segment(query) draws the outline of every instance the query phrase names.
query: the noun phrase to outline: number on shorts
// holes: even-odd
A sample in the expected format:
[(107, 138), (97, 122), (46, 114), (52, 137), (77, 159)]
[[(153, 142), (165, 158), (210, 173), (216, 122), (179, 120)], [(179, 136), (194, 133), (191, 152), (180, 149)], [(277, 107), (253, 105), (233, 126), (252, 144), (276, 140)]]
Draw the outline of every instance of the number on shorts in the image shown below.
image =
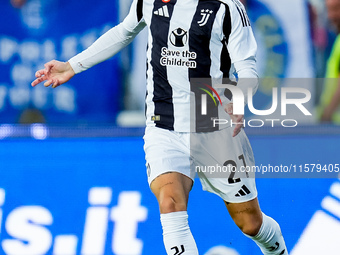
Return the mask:
[(236, 170), (237, 166), (236, 162), (232, 160), (229, 160), (227, 161), (222, 165), (225, 166), (231, 165), (232, 166), (230, 175), (228, 179), (228, 183), (231, 184), (240, 182), (241, 180), (240, 178), (234, 179), (235, 173), (236, 175)]
[[(241, 180), (240, 178), (234, 179), (236, 172), (237, 166), (236, 162), (232, 160), (228, 160), (222, 165), (228, 167), (226, 166), (230, 165), (232, 166), (230, 175), (228, 179), (228, 183), (231, 184), (240, 182)], [(243, 161), (242, 162), (245, 168), (246, 168), (246, 164), (245, 159), (243, 154), (242, 154), (237, 158)], [(249, 175), (247, 171), (246, 174), (246, 175), (248, 179)]]

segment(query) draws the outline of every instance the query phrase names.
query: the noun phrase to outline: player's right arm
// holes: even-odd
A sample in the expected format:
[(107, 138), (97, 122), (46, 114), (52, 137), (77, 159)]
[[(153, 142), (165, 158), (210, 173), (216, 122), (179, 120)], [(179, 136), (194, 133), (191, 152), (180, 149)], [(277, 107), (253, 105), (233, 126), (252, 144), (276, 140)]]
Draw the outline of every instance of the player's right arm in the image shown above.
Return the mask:
[(47, 87), (51, 85), (54, 88), (70, 80), (75, 74), (75, 73), (71, 66), (68, 62), (62, 62), (54, 60), (52, 60), (44, 65), (45, 68), (37, 71), (35, 75), (36, 78), (31, 84), (33, 87), (42, 82), (45, 81), (44, 86)]
[(54, 88), (68, 81), (76, 74), (86, 70), (97, 64), (109, 59), (130, 43), (135, 37), (146, 25), (144, 21), (140, 4), (138, 4), (139, 0), (134, 0), (132, 4), (128, 15), (123, 22), (108, 31), (100, 37), (88, 48), (66, 62), (62, 62), (54, 60), (45, 64), (45, 68), (38, 71), (35, 73), (36, 78), (31, 85), (35, 86), (45, 80), (44, 86), (48, 87), (50, 84)]

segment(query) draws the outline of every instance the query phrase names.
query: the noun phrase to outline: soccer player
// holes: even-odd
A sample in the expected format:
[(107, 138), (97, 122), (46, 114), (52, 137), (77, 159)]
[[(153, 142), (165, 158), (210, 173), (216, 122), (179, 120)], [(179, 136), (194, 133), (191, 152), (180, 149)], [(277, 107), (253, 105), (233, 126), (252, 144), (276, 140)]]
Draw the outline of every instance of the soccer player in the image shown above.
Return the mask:
[[(196, 174), (194, 170), (197, 165), (219, 164), (237, 167), (254, 165), (253, 153), (242, 127), (243, 116), (233, 114), (233, 104), (229, 93), (220, 89), (215, 89), (215, 85), (235, 76), (238, 80), (237, 86), (245, 93), (249, 87), (255, 91), (257, 87), (256, 56), (257, 47), (250, 24), (243, 5), (237, 0), (134, 0), (129, 13), (124, 21), (104, 34), (90, 47), (67, 62), (52, 61), (45, 64), (45, 68), (36, 72), (36, 80), (32, 82), (32, 87), (43, 81), (45, 86), (56, 87), (68, 81), (75, 75), (113, 56), (132, 41), (139, 32), (147, 26), (148, 31), (147, 68), (146, 127), (144, 138), (148, 179), (151, 190), (158, 200), (165, 247), (167, 254), (196, 255), (198, 251), (188, 224), (187, 206), (189, 194)], [(204, 189), (218, 195), (223, 199), (230, 214), (236, 224), (246, 236), (254, 240), (264, 254), (283, 255), (288, 254), (278, 223), (261, 212), (257, 198), (257, 193), (254, 178), (237, 178), (235, 171), (225, 178), (211, 178), (208, 173), (198, 173)], [(233, 120), (236, 125), (210, 125), (213, 118), (226, 118)], [(210, 141), (216, 141), (221, 144), (219, 155), (211, 155), (210, 148), (217, 147)], [(200, 102), (203, 97), (209, 107), (201, 113), (202, 106)], [(207, 82), (200, 83), (196, 78), (207, 78)], [(204, 97), (204, 92), (210, 92), (211, 98)], [(244, 82), (243, 78), (251, 78), (249, 82)], [(212, 93), (219, 99), (217, 104)]]

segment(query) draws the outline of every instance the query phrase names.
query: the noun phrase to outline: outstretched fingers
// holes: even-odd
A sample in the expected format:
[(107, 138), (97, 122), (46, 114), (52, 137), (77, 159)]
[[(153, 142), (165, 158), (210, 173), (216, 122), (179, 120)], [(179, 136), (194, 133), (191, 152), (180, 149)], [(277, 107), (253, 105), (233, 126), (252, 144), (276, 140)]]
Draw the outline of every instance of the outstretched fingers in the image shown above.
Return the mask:
[(40, 83), (46, 80), (47, 79), (46, 76), (45, 76), (38, 78), (34, 80), (34, 81), (30, 84), (34, 87)]
[(45, 74), (45, 69), (41, 69), (43, 70), (38, 70), (35, 74), (36, 79), (30, 84), (33, 86), (33, 87), (46, 80), (47, 78), (47, 76)]
[(38, 70), (35, 74), (35, 77), (38, 78), (43, 77), (41, 76), (45, 75), (45, 69), (40, 69), (42, 70)]
[(44, 69), (38, 70), (35, 74), (36, 79), (31, 83), (33, 87), (42, 82), (44, 82), (44, 86), (47, 87), (52, 86), (52, 88), (55, 88), (71, 79), (75, 74), (72, 68), (69, 64), (68, 62), (62, 62), (54, 60), (52, 60), (44, 65)]
[(45, 74), (51, 73), (50, 72), (51, 70), (55, 64), (55, 60), (53, 60), (49, 62), (44, 65), (45, 69), (44, 68)]
[(48, 79), (44, 84), (45, 87), (48, 87), (52, 85), (52, 88), (55, 88), (60, 85), (60, 83), (58, 79), (54, 78), (55, 79)]
[(51, 73), (51, 69), (52, 69), (54, 65), (54, 61), (50, 61), (43, 66), (46, 68), (37, 71), (35, 74), (36, 79), (30, 84), (33, 86), (33, 87), (44, 81), (46, 81), (44, 84), (45, 87), (47, 87), (54, 83), (53, 79), (50, 78), (49, 75)]

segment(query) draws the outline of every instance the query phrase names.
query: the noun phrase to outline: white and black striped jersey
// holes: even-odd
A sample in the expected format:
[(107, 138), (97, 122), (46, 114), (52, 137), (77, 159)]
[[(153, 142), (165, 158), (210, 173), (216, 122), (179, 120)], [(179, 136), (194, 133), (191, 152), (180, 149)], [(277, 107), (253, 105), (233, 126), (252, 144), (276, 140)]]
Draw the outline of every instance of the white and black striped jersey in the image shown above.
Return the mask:
[[(227, 100), (223, 90), (218, 90), (218, 97), (213, 88), (215, 83), (221, 83), (223, 78), (230, 78), (233, 73), (247, 69), (246, 61), (251, 62), (250, 67), (255, 67), (255, 58), (257, 47), (250, 24), (243, 5), (237, 0), (134, 0), (128, 15), (122, 23), (110, 31), (111, 35), (101, 43), (95, 43), (95, 47), (73, 58), (70, 62), (76, 73), (84, 70), (114, 54), (133, 39), (145, 26), (148, 30), (146, 117), (148, 126), (154, 126), (180, 132), (199, 131), (211, 131), (219, 127), (211, 128), (212, 118), (229, 118), (220, 104)], [(207, 102), (209, 111), (202, 116), (200, 103), (202, 93), (209, 93)], [(98, 59), (89, 57), (102, 54), (110, 55)], [(97, 47), (112, 48), (109, 54)], [(206, 78), (203, 83), (197, 82), (196, 78)]]

